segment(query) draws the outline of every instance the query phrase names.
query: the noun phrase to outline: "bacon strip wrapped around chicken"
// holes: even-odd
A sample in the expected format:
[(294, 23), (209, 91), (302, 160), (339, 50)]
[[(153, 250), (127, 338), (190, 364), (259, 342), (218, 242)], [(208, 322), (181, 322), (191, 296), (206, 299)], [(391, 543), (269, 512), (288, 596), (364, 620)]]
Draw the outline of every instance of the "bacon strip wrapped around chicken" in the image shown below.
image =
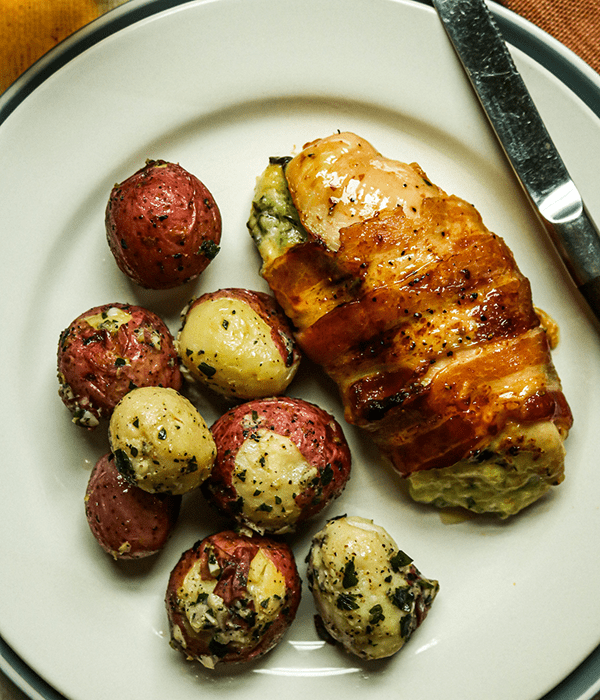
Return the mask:
[(273, 158), (258, 181), (248, 226), (263, 260), (262, 274), (296, 329), (297, 341), (306, 355), (321, 365), (339, 386), (347, 421), (366, 430), (401, 475), (408, 478), (411, 496), (420, 501), (509, 516), (530, 504), (564, 479), (564, 442), (573, 419), (551, 359), (549, 338), (533, 305), (530, 286), (502, 238), (487, 229), (475, 207), (433, 185), (417, 164), (408, 165), (382, 157), (368, 142), (351, 133), (341, 133), (309, 143), (295, 158)]

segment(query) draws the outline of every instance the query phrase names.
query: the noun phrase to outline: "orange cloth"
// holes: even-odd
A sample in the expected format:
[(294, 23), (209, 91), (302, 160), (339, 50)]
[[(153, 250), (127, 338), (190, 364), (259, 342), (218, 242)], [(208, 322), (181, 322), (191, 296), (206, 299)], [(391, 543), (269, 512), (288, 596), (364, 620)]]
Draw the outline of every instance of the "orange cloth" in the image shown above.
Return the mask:
[(502, 4), (538, 26), (569, 48), (597, 71), (600, 72), (600, 0), (501, 0)]
[(0, 93), (4, 91), (14, 80), (39, 58), (62, 40), (95, 18), (102, 12), (97, 0), (0, 0)]

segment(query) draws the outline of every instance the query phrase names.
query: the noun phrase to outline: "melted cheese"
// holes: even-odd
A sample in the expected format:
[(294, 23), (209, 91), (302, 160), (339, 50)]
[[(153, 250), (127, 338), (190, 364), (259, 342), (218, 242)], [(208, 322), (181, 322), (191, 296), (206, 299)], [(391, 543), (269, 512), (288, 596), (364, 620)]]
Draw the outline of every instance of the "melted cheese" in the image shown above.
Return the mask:
[(255, 241), (265, 265), (269, 264), (291, 247), (307, 240), (308, 236), (302, 225), (289, 193), (281, 163), (270, 163), (263, 173), (258, 177), (252, 203), (252, 208), (248, 222), (248, 228)]
[(461, 507), (476, 512), (494, 513), (503, 518), (513, 515), (540, 498), (554, 485), (560, 484), (564, 479), (564, 437), (553, 423), (546, 421), (527, 425), (509, 423), (478, 457), (461, 460), (449, 467), (415, 472), (408, 477), (410, 495), (416, 501), (433, 504), (439, 507)]

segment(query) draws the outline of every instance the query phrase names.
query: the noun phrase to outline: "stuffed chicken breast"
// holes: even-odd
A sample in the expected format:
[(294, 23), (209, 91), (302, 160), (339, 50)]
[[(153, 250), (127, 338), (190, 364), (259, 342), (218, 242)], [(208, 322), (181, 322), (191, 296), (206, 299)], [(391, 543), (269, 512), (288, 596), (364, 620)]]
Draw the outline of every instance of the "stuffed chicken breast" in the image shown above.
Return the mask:
[(552, 361), (548, 336), (532, 303), (531, 289), (502, 238), (488, 230), (472, 205), (434, 185), (417, 164), (405, 164), (383, 157), (370, 143), (352, 133), (341, 133), (311, 142), (294, 158), (273, 158), (258, 181), (248, 226), (263, 259), (262, 274), (297, 330), (296, 338), (303, 352), (321, 365), (339, 386), (347, 421), (366, 430), (399, 473), (408, 479), (413, 498), (440, 506), (454, 505), (508, 517), (535, 501), (564, 479), (564, 443), (573, 419)]

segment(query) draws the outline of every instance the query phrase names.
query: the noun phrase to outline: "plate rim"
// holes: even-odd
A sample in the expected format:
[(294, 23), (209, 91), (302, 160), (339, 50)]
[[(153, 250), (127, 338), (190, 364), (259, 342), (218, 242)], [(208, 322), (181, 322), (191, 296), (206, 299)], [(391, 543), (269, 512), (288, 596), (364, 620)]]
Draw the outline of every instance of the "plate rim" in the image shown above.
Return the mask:
[[(13, 112), (52, 75), (72, 60), (109, 36), (152, 16), (184, 5), (203, 4), (212, 0), (129, 0), (124, 4), (112, 9), (65, 39), (39, 59), (16, 80), (0, 97), (0, 128)], [(542, 29), (497, 2), (490, 0), (489, 4), (505, 40), (547, 70), (580, 99), (596, 116), (600, 117), (600, 75), (572, 51)], [(59, 693), (32, 668), (19, 657), (0, 635), (0, 671), (32, 700), (67, 700)], [(600, 645), (560, 683), (539, 700), (591, 700), (600, 689)], [(396, 0), (404, 4), (426, 6), (434, 13), (431, 0)]]
[[(200, 3), (206, 0), (129, 0), (123, 4), (110, 10), (64, 39), (40, 58), (21, 75), (0, 96), (0, 127), (22, 102), (53, 74), (80, 54), (110, 35), (158, 13), (188, 4)], [(575, 53), (541, 28), (494, 0), (488, 0), (491, 10), (506, 41), (553, 74), (600, 118), (600, 75)], [(426, 6), (434, 13), (432, 0), (398, 0), (405, 3)]]

